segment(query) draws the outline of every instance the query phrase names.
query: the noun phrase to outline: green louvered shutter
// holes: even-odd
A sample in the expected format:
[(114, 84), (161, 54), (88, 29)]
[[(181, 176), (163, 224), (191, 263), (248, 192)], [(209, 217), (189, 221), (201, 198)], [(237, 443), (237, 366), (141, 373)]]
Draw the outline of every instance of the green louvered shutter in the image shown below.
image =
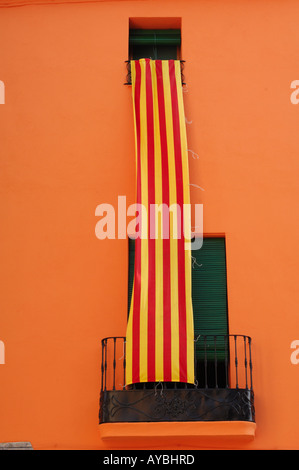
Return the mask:
[(169, 29), (165, 30), (155, 29), (131, 29), (129, 36), (130, 57), (136, 60), (141, 58), (164, 59), (177, 59), (177, 49), (181, 43), (181, 31), (178, 29)]
[[(227, 289), (226, 266), (225, 238), (204, 238), (202, 247), (198, 250), (192, 250), (192, 296), (194, 320), (194, 333), (196, 338), (199, 335), (212, 335), (207, 340), (206, 345), (208, 349), (207, 360), (215, 360), (214, 335), (228, 335)], [(129, 251), (128, 310), (129, 308), (133, 285), (134, 273), (135, 243), (134, 239), (129, 239)], [(225, 359), (225, 349), (224, 338), (217, 338), (217, 360)], [(197, 351), (197, 359), (204, 359), (203, 341), (199, 341)]]
[(181, 33), (180, 29), (130, 29), (129, 43), (135, 45), (149, 44), (152, 45), (156, 44), (159, 45), (173, 45), (177, 46), (181, 44)]
[[(214, 339), (213, 335), (228, 335), (227, 289), (226, 262), (225, 238), (204, 238), (202, 248), (198, 250), (192, 250), (193, 263), (192, 272), (192, 295), (195, 337), (199, 335), (212, 335), (207, 338), (208, 354), (207, 359), (214, 359)], [(217, 356), (218, 360), (224, 359), (225, 355), (225, 349), (224, 338), (217, 338)], [(203, 359), (204, 353), (203, 354), (204, 341), (199, 341), (200, 348), (197, 353), (198, 359)]]

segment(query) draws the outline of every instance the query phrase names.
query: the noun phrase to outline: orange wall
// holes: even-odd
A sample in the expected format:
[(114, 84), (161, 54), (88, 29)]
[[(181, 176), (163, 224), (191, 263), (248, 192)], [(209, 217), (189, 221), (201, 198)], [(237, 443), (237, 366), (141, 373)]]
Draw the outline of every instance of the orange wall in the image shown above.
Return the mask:
[[(125, 85), (129, 17), (176, 17), (182, 20), (182, 57), (186, 60), (185, 75), (188, 86), (184, 93), (189, 147), (199, 155), (199, 159), (190, 158), (190, 182), (205, 189), (191, 188), (192, 202), (204, 203), (204, 230), (208, 233), (225, 233), (227, 241), (229, 315), (230, 332), (253, 337), (254, 383), (257, 428), (255, 440), (241, 448), (273, 449), (299, 448), (297, 435), (299, 367), (290, 362), (290, 342), (299, 338), (298, 239), (299, 106), (290, 103), (291, 82), (299, 78), (298, 64), (299, 44), (298, 22), (299, 5), (296, 0), (257, 1), (241, 0), (162, 1), (156, 0), (42, 5), (0, 9), (0, 78), (6, 86), (5, 105), (0, 106), (1, 169), (0, 174), (1, 259), (0, 264), (0, 337), (6, 347), (6, 365), (0, 365), (0, 442), (29, 440), (35, 448), (102, 449), (97, 416), (100, 385), (100, 340), (106, 336), (125, 335), (127, 309), (127, 240), (98, 240), (95, 235), (95, 208), (102, 202), (116, 204), (118, 195), (127, 195), (128, 205), (134, 201), (134, 136), (130, 88)], [(149, 438), (143, 446), (154, 448)]]

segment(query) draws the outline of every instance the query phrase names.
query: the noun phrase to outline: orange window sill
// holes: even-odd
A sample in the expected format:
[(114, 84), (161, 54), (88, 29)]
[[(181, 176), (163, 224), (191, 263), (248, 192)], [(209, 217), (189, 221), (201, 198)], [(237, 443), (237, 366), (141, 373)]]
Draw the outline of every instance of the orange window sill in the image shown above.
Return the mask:
[(205, 445), (216, 443), (248, 442), (255, 438), (256, 423), (244, 421), (210, 421), (208, 422), (151, 422), (129, 423), (104, 423), (100, 424), (100, 433), (102, 440), (108, 444), (138, 444), (142, 445), (147, 443), (164, 445), (177, 443), (192, 446), (201, 444)]

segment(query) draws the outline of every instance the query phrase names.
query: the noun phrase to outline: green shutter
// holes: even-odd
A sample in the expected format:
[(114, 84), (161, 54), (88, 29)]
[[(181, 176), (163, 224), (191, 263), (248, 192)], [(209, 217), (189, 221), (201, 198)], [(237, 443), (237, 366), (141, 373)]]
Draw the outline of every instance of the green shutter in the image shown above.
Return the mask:
[(192, 297), (194, 314), (195, 336), (199, 334), (227, 334), (227, 290), (226, 269), (225, 238), (204, 238), (202, 249), (196, 250), (192, 250), (193, 263), (192, 272)]
[(181, 31), (178, 29), (156, 30), (142, 29), (131, 29), (129, 37), (129, 45), (170, 45), (179, 46), (181, 43)]
[[(225, 238), (204, 238), (202, 247), (198, 250), (192, 250), (193, 263), (192, 272), (192, 295), (195, 337), (199, 335), (211, 335), (207, 340), (208, 354), (207, 359), (214, 359), (214, 355), (215, 347), (213, 335), (228, 335), (227, 296), (226, 259), (225, 246)], [(217, 359), (223, 359), (225, 355), (225, 348), (224, 339), (217, 338)], [(197, 353), (198, 358), (203, 359), (203, 352), (204, 344), (203, 340), (199, 340), (198, 344), (200, 347)]]
[(177, 29), (159, 30), (133, 29), (130, 32), (129, 39), (130, 57), (135, 60), (142, 58), (162, 59), (166, 60), (177, 59), (177, 49), (181, 43), (181, 31)]
[[(207, 360), (214, 360), (215, 356), (214, 339), (213, 335), (224, 335), (228, 334), (227, 295), (226, 261), (225, 244), (225, 238), (204, 238), (202, 249), (192, 251), (193, 262), (192, 263), (192, 297), (194, 320), (194, 333), (196, 338), (199, 335), (211, 335), (208, 339), (207, 343), (208, 351)], [(128, 309), (129, 309), (132, 292), (134, 275), (135, 243), (134, 239), (129, 239), (129, 252)], [(217, 360), (225, 359), (225, 348), (224, 339), (217, 338)], [(200, 346), (197, 350), (197, 359), (204, 359), (203, 347), (205, 342), (199, 341)]]

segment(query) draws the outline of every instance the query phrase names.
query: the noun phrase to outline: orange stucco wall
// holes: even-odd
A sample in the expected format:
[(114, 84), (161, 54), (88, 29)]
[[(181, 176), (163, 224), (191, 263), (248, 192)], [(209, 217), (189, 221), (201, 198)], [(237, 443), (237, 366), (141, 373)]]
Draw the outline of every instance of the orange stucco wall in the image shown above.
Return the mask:
[[(230, 333), (251, 335), (253, 339), (254, 383), (257, 428), (255, 438), (247, 443), (224, 445), (252, 449), (297, 448), (299, 366), (291, 363), (291, 341), (299, 339), (298, 238), (299, 106), (290, 102), (291, 82), (299, 78), (298, 60), (299, 48), (298, 18), (299, 5), (296, 0), (255, 1), (243, 0), (160, 1), (156, 0), (37, 5), (0, 9), (0, 79), (5, 85), (5, 104), (0, 106), (0, 215), (1, 219), (0, 252), (0, 338), (5, 344), (5, 364), (0, 366), (0, 441), (30, 441), (35, 449), (100, 449), (108, 446), (101, 440), (97, 417), (100, 385), (100, 341), (104, 336), (125, 335), (127, 308), (127, 240), (98, 240), (95, 235), (95, 207), (103, 202), (117, 204), (117, 195), (126, 195), (128, 205), (134, 201), (134, 131), (130, 88), (125, 85), (129, 18), (175, 17), (182, 20), (182, 58), (186, 60), (185, 77), (187, 84), (184, 95), (189, 147), (199, 155), (199, 159), (190, 158), (190, 182), (203, 188), (191, 187), (192, 202), (204, 203), (204, 232), (225, 234), (227, 242), (228, 295)], [(165, 443), (156, 444), (150, 437), (139, 445), (145, 448), (165, 448)], [(199, 438), (192, 448), (203, 447)], [(216, 438), (211, 447), (220, 446)]]

